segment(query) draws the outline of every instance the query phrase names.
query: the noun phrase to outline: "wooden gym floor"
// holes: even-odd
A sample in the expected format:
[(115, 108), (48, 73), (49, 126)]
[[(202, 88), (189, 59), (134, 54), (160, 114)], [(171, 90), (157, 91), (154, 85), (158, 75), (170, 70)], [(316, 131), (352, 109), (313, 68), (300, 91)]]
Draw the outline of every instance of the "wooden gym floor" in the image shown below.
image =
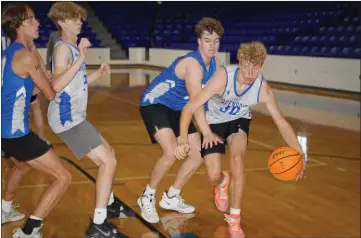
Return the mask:
[[(307, 142), (309, 161), (305, 179), (298, 182), (284, 182), (274, 179), (267, 168), (267, 158), (273, 148), (285, 144), (271, 118), (255, 112), (250, 131), (249, 146), (246, 156), (246, 182), (242, 204), (242, 225), (247, 237), (277, 237), (282, 238), (319, 237), (360, 237), (360, 136), (359, 132), (324, 126), (307, 124), (294, 119), (289, 120), (296, 132), (304, 136), (303, 140)], [(128, 87), (131, 83), (127, 72), (118, 73), (114, 72), (107, 83), (98, 82), (98, 86), (89, 88), (88, 119), (98, 128), (101, 133), (114, 147), (118, 162), (114, 182), (114, 194), (140, 215), (140, 211), (136, 204), (136, 200), (146, 185), (152, 168), (160, 154), (159, 146), (151, 144), (138, 111), (139, 97), (145, 86)], [(188, 215), (158, 209), (161, 219), (160, 224), (147, 224), (138, 216), (127, 219), (112, 219), (113, 223), (124, 233), (131, 237), (175, 237), (178, 233), (185, 237), (228, 237), (227, 225), (223, 219), (223, 214), (217, 211), (213, 203), (213, 194), (203, 165), (185, 186), (183, 192), (185, 200), (196, 207), (195, 214)], [(83, 237), (93, 213), (95, 196), (95, 185), (92, 179), (96, 177), (97, 168), (89, 159), (85, 158), (79, 161), (59, 138), (46, 125), (46, 134), (58, 154), (73, 177), (71, 185), (61, 200), (45, 221), (43, 230), (45, 238), (72, 238)], [(20, 205), (19, 210), (30, 216), (49, 181), (49, 177), (32, 170), (24, 179), (15, 199)], [(182, 162), (177, 162), (164, 179), (157, 191), (157, 203), (161, 197), (161, 193), (171, 185)], [(25, 219), (21, 221), (2, 225), (2, 237), (11, 237), (13, 229), (24, 224)], [(10, 162), (2, 159), (2, 187), (3, 189)], [(46, 119), (47, 102), (42, 100), (43, 113)], [(224, 169), (229, 170), (228, 158), (223, 159)], [(149, 78), (139, 80), (149, 82)]]

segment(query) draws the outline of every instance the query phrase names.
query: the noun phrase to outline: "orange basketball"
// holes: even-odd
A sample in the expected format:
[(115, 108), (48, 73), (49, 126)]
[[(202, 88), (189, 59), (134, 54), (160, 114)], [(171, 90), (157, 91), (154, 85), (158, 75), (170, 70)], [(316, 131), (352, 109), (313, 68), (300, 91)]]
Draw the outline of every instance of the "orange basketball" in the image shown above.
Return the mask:
[(299, 175), (303, 168), (303, 163), (302, 159), (300, 155), (297, 151), (290, 147), (282, 146), (275, 149), (271, 154), (268, 161), (268, 165), (269, 169), (273, 176), (279, 179), (284, 181), (288, 181), (293, 179)]

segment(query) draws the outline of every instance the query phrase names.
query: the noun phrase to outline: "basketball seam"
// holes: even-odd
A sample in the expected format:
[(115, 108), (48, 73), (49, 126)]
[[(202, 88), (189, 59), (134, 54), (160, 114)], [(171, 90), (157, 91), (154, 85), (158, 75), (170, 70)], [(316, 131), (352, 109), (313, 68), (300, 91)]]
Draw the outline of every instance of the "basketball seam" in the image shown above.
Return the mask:
[(271, 163), (269, 166), (270, 168), (274, 163), (278, 162), (278, 161), (288, 157), (299, 155), (299, 153), (291, 155), (289, 155), (281, 158)]
[(282, 172), (278, 173), (271, 173), (275, 175), (276, 175), (284, 173), (290, 170), (296, 166), (301, 160), (301, 158), (300, 158), (297, 163), (288, 169)]

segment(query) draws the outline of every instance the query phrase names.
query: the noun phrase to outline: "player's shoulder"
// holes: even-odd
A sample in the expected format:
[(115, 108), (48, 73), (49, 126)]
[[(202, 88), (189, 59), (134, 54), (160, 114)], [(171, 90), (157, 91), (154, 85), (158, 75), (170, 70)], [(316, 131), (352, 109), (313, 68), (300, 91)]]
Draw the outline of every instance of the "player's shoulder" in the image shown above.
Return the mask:
[(67, 52), (69, 48), (70, 47), (66, 44), (61, 42), (57, 42), (54, 48), (54, 51), (63, 52)]
[(26, 48), (25, 48), (18, 50), (15, 54), (15, 59), (21, 60), (22, 63), (27, 64), (33, 63), (34, 60), (36, 60), (36, 56)]
[(183, 62), (185, 66), (186, 69), (188, 70), (192, 70), (203, 71), (203, 69), (201, 65), (195, 58), (191, 57), (186, 57)]

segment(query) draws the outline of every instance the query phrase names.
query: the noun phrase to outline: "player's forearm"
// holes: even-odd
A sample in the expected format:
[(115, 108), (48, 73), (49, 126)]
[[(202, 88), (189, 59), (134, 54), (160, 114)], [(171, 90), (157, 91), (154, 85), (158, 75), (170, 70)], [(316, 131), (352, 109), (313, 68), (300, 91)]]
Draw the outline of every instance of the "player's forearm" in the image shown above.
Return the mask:
[(72, 66), (68, 68), (61, 74), (55, 77), (53, 77), (52, 82), (53, 89), (57, 92), (59, 92), (63, 90), (72, 80), (74, 78), (83, 62), (84, 61), (80, 58), (78, 58)]
[(183, 110), (181, 114), (180, 123), (180, 130), (179, 143), (188, 143), (188, 132), (189, 126), (191, 122), (192, 118), (192, 113), (189, 107), (186, 106)]
[(204, 108), (205, 107), (202, 107), (198, 109), (194, 114), (195, 119), (198, 125), (200, 130), (203, 135), (210, 134), (212, 132), (208, 124), (208, 122), (206, 118), (206, 114)]
[(99, 70), (96, 71), (88, 75), (88, 79), (87, 77), (88, 83), (89, 85), (93, 82), (100, 78), (100, 75)]
[(297, 150), (298, 152), (303, 153), (302, 149), (297, 139), (297, 137), (294, 131), (290, 125), (286, 120), (284, 120), (282, 121), (277, 123), (277, 126), (280, 132), (280, 133), (287, 144), (291, 147)]

